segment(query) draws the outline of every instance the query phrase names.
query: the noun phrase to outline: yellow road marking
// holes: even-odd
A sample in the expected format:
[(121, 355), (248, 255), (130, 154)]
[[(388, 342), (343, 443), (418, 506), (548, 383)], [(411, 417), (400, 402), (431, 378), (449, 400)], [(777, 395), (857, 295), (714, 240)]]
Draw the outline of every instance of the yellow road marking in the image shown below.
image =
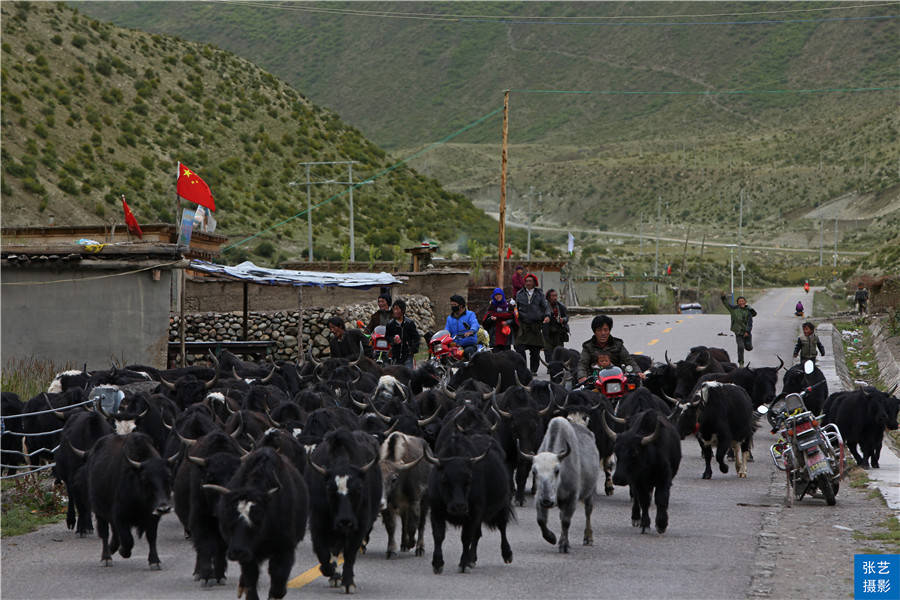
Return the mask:
[(776, 316), (777, 316), (781, 315), (781, 311), (784, 305), (787, 301), (789, 297), (786, 293), (784, 297), (784, 298), (774, 314)]
[(695, 318), (694, 317), (693, 315), (690, 315), (686, 318), (691, 319)]
[[(309, 569), (288, 582), (287, 587), (295, 589), (300, 588), (310, 583), (322, 575), (321, 574), (318, 564), (314, 567)], [(343, 564), (343, 557), (337, 559), (337, 563), (339, 566)]]
[(679, 319), (674, 322), (678, 323), (682, 323), (684, 321), (681, 319)]
[(671, 331), (672, 329), (672, 327), (668, 327), (661, 332), (666, 333), (667, 333)]
[(648, 344), (648, 346), (651, 346), (659, 342), (659, 339), (652, 339)]
[(643, 351), (636, 351), (638, 352), (634, 352), (634, 354), (638, 355), (642, 355), (643, 353)]

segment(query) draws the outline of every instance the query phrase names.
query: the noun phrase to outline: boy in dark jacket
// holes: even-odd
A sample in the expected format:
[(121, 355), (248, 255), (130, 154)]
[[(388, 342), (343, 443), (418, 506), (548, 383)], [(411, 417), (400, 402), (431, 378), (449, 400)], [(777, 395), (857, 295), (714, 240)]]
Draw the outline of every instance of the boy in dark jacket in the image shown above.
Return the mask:
[(795, 346), (793, 353), (795, 359), (799, 354), (801, 362), (808, 360), (812, 360), (815, 364), (817, 356), (816, 349), (823, 357), (826, 353), (823, 345), (814, 332), (814, 325), (810, 322), (805, 322), (802, 326), (803, 335), (799, 337)]

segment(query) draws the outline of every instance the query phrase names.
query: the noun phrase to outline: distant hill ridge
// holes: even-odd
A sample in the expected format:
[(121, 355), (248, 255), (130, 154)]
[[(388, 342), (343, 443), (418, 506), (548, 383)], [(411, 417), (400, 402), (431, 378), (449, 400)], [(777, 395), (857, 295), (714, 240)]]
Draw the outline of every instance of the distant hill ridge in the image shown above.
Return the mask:
[[(285, 82), (229, 52), (163, 35), (127, 30), (89, 18), (60, 3), (3, 2), (2, 10), (2, 218), (4, 226), (48, 224), (51, 215), (57, 225), (123, 221), (120, 197), (124, 193), (139, 222), (174, 221), (176, 164), (179, 160), (193, 169), (209, 184), (216, 199), (219, 230), (237, 240), (294, 216), (306, 206), (305, 170), (299, 162), (354, 160), (355, 182), (388, 169), (393, 159), (332, 112), (318, 107)], [(430, 238), (452, 244), (461, 238), (492, 239), (497, 227), (463, 195), (448, 193), (435, 181), (402, 165), (355, 192), (356, 260), (393, 259), (404, 245)], [(306, 215), (262, 235), (230, 256), (236, 259), (252, 254), (263, 262), (306, 257)], [(339, 259), (347, 252), (349, 219), (346, 196), (314, 209), (316, 259)], [(347, 166), (316, 165), (312, 170), (312, 181), (347, 181)], [(346, 186), (312, 185), (313, 204), (346, 190)]]

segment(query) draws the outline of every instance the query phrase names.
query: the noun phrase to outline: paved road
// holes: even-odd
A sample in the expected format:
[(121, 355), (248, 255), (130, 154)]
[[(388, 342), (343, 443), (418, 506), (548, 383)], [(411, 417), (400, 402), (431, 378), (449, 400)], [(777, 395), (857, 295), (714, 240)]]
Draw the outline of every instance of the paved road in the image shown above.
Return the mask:
[[(502, 564), (497, 533), (486, 531), (480, 545), (478, 566), (469, 574), (458, 574), (451, 566), (459, 560), (459, 532), (450, 528), (444, 547), (448, 567), (442, 576), (431, 574), (431, 530), (426, 531), (426, 557), (403, 556), (387, 562), (383, 556), (386, 543), (383, 527), (377, 523), (368, 553), (357, 562), (358, 595), (367, 598), (661, 598), (743, 598), (748, 594), (763, 512), (780, 499), (769, 492), (775, 468), (765, 458), (772, 436), (762, 431), (756, 435), (757, 461), (749, 466), (749, 479), (739, 480), (732, 469), (726, 476), (715, 470), (712, 480), (700, 479), (703, 467), (697, 442), (690, 439), (683, 441), (684, 457), (671, 493), (670, 526), (665, 535), (643, 534), (630, 526), (630, 505), (627, 490), (618, 487), (612, 497), (602, 497), (594, 504), (594, 547), (575, 545), (569, 555), (561, 555), (540, 537), (531, 498), (517, 512), (518, 522), (510, 528), (510, 539), (515, 555), (512, 565)], [(116, 556), (112, 568), (100, 565), (100, 541), (95, 537), (80, 539), (60, 525), (50, 526), (32, 534), (2, 540), (2, 598), (235, 598), (238, 568), (232, 563), (227, 584), (203, 590), (191, 577), (194, 555), (173, 514), (163, 518), (158, 542), (163, 571), (150, 571), (146, 562), (146, 544), (140, 539), (130, 560)], [(734, 353), (726, 315), (656, 316), (617, 316), (613, 333), (625, 339), (627, 347), (661, 359), (665, 348), (673, 359), (683, 357), (691, 346), (701, 344), (725, 347)], [(799, 325), (792, 313), (798, 290), (773, 290), (753, 303), (759, 313), (755, 323), (756, 348), (749, 356), (755, 365), (777, 365), (776, 352), (789, 357)], [(288, 597), (333, 598), (337, 594), (317, 572), (308, 537), (299, 546)], [(589, 318), (573, 320), (573, 348), (588, 337)], [(580, 540), (584, 512), (578, 512), (572, 526), (572, 537)], [(269, 579), (263, 573), (261, 593), (266, 594)], [(558, 513), (551, 513), (553, 528), (558, 531)]]

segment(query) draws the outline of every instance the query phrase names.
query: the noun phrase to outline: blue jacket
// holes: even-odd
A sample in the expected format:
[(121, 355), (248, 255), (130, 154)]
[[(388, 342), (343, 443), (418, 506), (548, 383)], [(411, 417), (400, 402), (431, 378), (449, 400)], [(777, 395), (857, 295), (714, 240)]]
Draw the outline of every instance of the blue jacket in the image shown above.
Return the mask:
[[(454, 317), (452, 314), (447, 317), (445, 327), (453, 337), (457, 345), (462, 346), (468, 346), (477, 344), (477, 333), (479, 326), (477, 319), (474, 312), (470, 310), (466, 310), (460, 317)], [(462, 334), (468, 331), (472, 331), (473, 335), (466, 337), (462, 337)]]

